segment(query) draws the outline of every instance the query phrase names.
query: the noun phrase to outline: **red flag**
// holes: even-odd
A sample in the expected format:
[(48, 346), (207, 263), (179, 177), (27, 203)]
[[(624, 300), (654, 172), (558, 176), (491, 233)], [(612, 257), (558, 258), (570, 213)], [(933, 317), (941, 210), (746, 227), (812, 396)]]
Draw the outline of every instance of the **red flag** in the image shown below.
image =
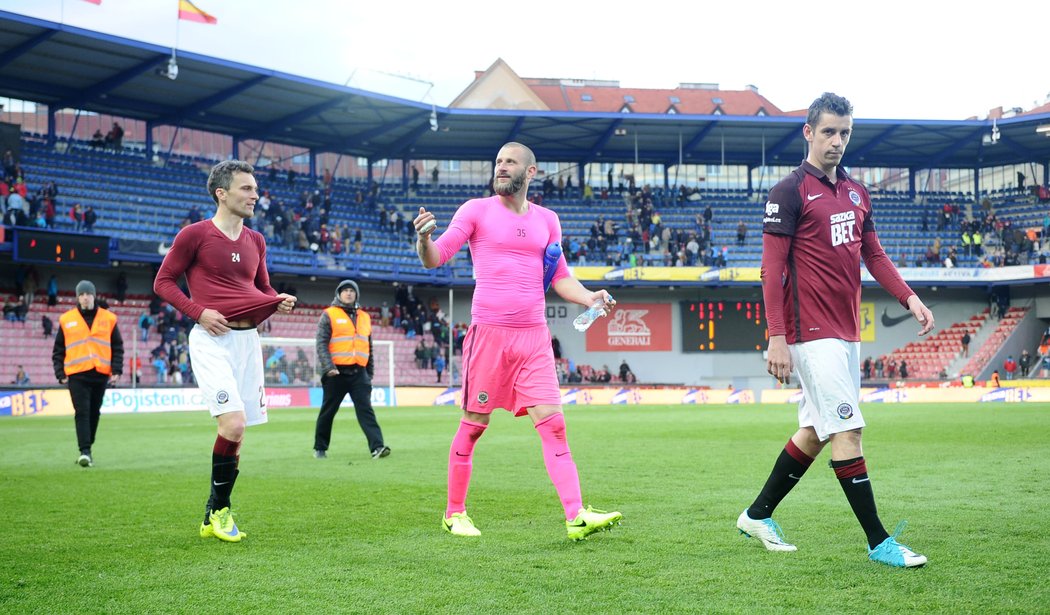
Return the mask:
[(208, 24), (217, 24), (217, 19), (195, 6), (190, 0), (179, 0), (179, 5), (178, 18), (185, 20)]

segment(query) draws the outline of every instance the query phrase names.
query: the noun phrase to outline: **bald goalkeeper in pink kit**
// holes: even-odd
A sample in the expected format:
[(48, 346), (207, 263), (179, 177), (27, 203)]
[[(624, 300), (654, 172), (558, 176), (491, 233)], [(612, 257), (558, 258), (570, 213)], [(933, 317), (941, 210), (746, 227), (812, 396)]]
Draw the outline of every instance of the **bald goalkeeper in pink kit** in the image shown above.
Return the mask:
[[(622, 520), (619, 512), (607, 513), (583, 506), (578, 473), (569, 448), (549, 330), (546, 323), (543, 278), (543, 255), (548, 244), (561, 242), (561, 224), (555, 212), (527, 201), (528, 186), (537, 171), (535, 155), (527, 146), (511, 142), (501, 148), (495, 161), (493, 188), (497, 196), (467, 201), (458, 209), (445, 232), (435, 241), (430, 238), (436, 226), (434, 215), (421, 207), (414, 224), (418, 236), (417, 252), (424, 267), (431, 269), (446, 263), (469, 240), (475, 271), (476, 285), (472, 305), (472, 322), (463, 344), (463, 417), (449, 450), (448, 499), (443, 522), (444, 529), (457, 537), (481, 535), (466, 512), (465, 502), (471, 474), (474, 445), (487, 428), (492, 410), (502, 408), (519, 416), (528, 414), (541, 438), (545, 466), (564, 508), (568, 538), (580, 541), (595, 532), (605, 530)], [(602, 300), (609, 310), (616, 304), (605, 290), (589, 291), (571, 275), (562, 256), (553, 277), (553, 289), (563, 300), (589, 307)]]

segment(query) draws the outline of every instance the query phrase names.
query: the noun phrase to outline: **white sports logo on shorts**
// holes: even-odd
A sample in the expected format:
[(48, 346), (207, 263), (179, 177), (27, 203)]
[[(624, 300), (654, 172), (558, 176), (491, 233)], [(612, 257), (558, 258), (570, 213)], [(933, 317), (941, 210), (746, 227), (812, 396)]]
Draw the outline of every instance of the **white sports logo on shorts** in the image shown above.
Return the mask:
[(240, 262), (241, 260), (240, 254), (236, 252), (233, 252), (232, 254), (231, 252), (232, 262)]
[(224, 404), (228, 402), (229, 398), (229, 394), (224, 390), (219, 390), (216, 395), (216, 399), (219, 404)]
[(478, 394), (477, 398), (479, 403), (484, 404), (488, 402), (489, 396), (486, 391), (483, 391)]
[(852, 418), (853, 414), (853, 408), (849, 403), (843, 402), (838, 406), (837, 411), (838, 416), (842, 419), (845, 420)]

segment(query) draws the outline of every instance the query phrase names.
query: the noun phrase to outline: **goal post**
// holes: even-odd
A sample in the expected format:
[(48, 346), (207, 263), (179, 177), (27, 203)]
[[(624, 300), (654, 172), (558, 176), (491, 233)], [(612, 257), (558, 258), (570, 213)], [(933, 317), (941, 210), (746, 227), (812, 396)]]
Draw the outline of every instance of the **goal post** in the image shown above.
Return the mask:
[[(265, 387), (280, 387), (321, 386), (317, 363), (316, 342), (314, 338), (277, 337), (260, 336), (264, 359)], [(386, 406), (395, 405), (395, 371), (394, 342), (390, 340), (373, 340), (374, 369), (372, 403), (377, 406)], [(352, 405), (348, 395), (342, 404)]]

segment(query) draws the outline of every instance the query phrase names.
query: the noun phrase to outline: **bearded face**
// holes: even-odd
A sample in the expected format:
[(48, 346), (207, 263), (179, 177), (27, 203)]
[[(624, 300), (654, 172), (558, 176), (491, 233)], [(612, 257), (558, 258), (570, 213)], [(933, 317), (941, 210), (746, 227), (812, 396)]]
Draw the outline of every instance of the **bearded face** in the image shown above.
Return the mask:
[(493, 185), (495, 192), (501, 196), (510, 196), (519, 193), (525, 185), (526, 181), (526, 169), (522, 169), (517, 173), (505, 172), (496, 175)]

